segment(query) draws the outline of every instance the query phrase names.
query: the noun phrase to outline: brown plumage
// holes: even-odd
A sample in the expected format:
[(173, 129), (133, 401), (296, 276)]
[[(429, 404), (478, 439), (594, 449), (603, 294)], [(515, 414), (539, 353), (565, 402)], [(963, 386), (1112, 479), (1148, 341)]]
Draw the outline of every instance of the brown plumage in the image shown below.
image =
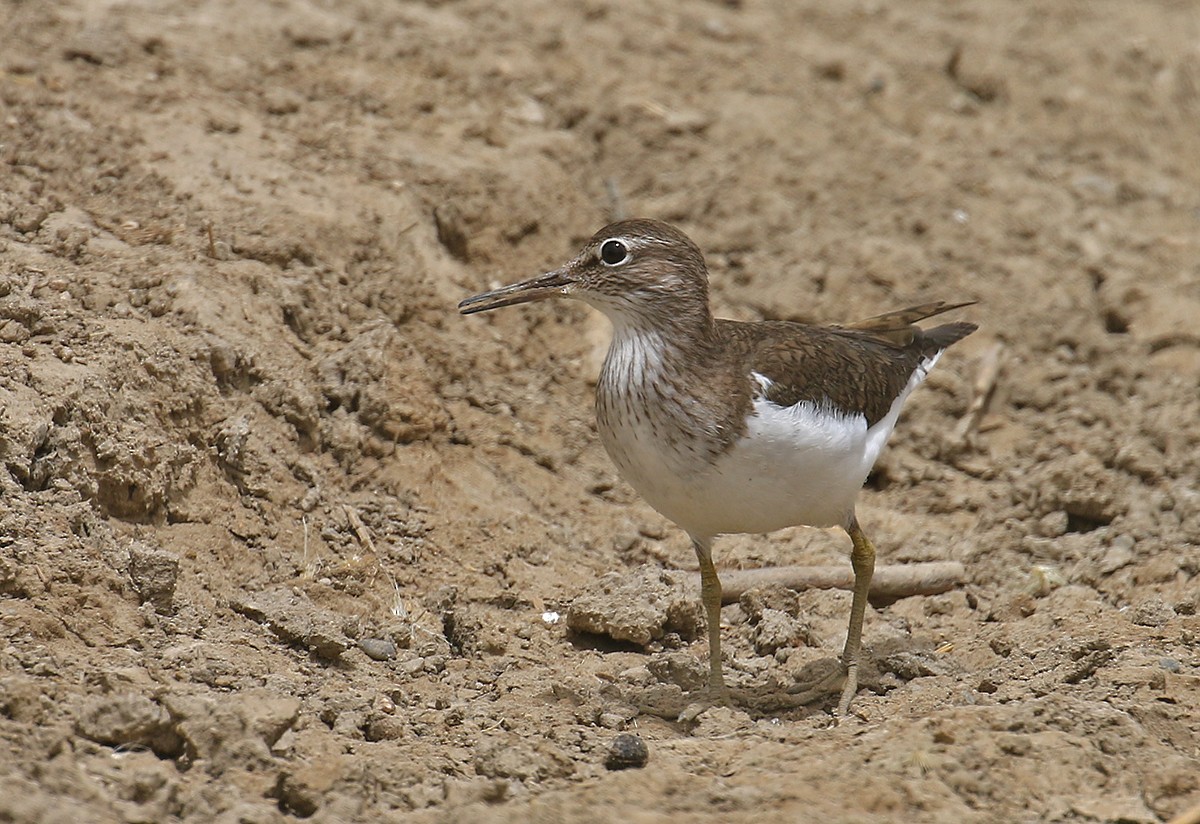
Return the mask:
[(920, 363), (977, 329), (975, 323), (957, 322), (924, 330), (915, 325), (917, 321), (972, 304), (946, 304), (938, 301), (840, 326), (825, 327), (781, 321), (748, 323), (717, 321), (716, 334), (726, 342), (723, 347), (747, 369), (764, 375), (773, 382), (765, 397), (786, 408), (800, 401), (827, 404), (838, 410), (863, 412), (870, 426), (883, 418)]

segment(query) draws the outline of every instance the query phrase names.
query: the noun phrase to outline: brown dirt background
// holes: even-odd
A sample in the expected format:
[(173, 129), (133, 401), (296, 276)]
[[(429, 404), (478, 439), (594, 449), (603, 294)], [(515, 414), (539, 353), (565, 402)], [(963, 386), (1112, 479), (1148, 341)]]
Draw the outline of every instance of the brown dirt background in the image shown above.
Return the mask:
[[(1200, 323), (1200, 14), (1192, 2), (653, 2), (117, 1), (0, 1), (0, 821), (43, 822), (696, 821), (1161, 822), (1200, 802)], [(909, 407), (860, 504), (883, 561), (962, 560), (970, 580), (957, 592), (872, 609), (865, 636), (873, 672), (849, 722), (830, 728), (827, 702), (797, 709), (764, 701), (676, 715), (705, 646), (670, 633), (642, 648), (574, 636), (541, 618), (591, 591), (604, 573), (695, 566), (687, 541), (621, 484), (596, 441), (590, 401), (605, 325), (580, 306), (541, 306), (461, 319), (453, 305), (466, 294), (544, 271), (619, 211), (676, 221), (707, 251), (719, 314), (838, 322), (930, 299), (974, 299), (981, 330), (949, 353)], [(752, 604), (724, 612), (731, 678), (770, 697), (838, 652), (848, 599), (842, 592), (812, 592), (778, 602), (790, 640), (772, 653)], [(844, 535), (802, 530), (721, 540), (721, 567), (847, 562)], [(951, 442), (985, 351), (1005, 345), (1000, 382), (975, 444)], [(651, 750), (645, 769), (608, 772), (604, 756), (619, 731), (639, 734)]]

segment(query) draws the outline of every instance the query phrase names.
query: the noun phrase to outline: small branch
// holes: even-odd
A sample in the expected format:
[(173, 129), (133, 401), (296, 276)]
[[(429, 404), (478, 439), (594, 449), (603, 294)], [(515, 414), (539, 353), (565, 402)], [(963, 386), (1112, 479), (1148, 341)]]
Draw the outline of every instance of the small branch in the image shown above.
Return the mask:
[[(791, 566), (744, 570), (727, 570), (720, 573), (723, 603), (734, 603), (748, 590), (777, 584), (799, 591), (812, 588), (852, 590), (853, 586), (853, 572), (848, 565), (815, 567)], [(938, 594), (962, 585), (965, 579), (965, 566), (958, 562), (928, 562), (882, 566), (876, 568), (868, 597), (877, 601), (890, 601), (909, 596)]]
[(356, 539), (363, 548), (372, 554), (377, 554), (376, 549), (368, 529), (355, 509), (347, 504), (343, 504), (343, 509), (347, 518), (347, 522)]
[(992, 397), (997, 383), (1004, 349), (1003, 343), (997, 342), (985, 352), (980, 361), (979, 368), (973, 388), (973, 396), (967, 411), (956, 427), (951, 437), (951, 442), (958, 445), (966, 444), (978, 431), (980, 424)]
[(1200, 803), (1171, 819), (1167, 824), (1200, 824)]

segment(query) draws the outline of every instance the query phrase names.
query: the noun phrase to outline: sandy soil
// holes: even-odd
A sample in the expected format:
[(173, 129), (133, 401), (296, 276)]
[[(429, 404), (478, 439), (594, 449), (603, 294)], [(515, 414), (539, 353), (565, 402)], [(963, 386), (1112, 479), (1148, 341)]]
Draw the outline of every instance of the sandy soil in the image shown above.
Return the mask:
[[(0, 822), (694, 821), (1159, 822), (1200, 802), (1200, 17), (1192, 2), (665, 2), (434, 1), (0, 2)], [(597, 443), (590, 402), (605, 325), (580, 306), (540, 306), (463, 319), (453, 307), (465, 294), (544, 271), (617, 213), (675, 221), (707, 251), (720, 315), (843, 321), (931, 299), (980, 301), (963, 315), (981, 324), (913, 398), (859, 508), (885, 563), (951, 560), (967, 565), (962, 588), (871, 609), (865, 637), (871, 672), (851, 720), (831, 728), (828, 701), (788, 707), (785, 689), (836, 657), (849, 600), (843, 592), (755, 592), (723, 613), (729, 677), (754, 699), (709, 709), (687, 702), (706, 651), (689, 620), (644, 619), (645, 644), (570, 633), (560, 615), (613, 572), (613, 610), (634, 608), (640, 591), (683, 593), (695, 564), (685, 538), (623, 486)], [(845, 536), (801, 530), (721, 540), (721, 567), (847, 563)], [(982, 362), (1001, 343), (1000, 380), (975, 440), (954, 440)], [(619, 734), (638, 735), (650, 755), (644, 768), (611, 770), (610, 750)]]

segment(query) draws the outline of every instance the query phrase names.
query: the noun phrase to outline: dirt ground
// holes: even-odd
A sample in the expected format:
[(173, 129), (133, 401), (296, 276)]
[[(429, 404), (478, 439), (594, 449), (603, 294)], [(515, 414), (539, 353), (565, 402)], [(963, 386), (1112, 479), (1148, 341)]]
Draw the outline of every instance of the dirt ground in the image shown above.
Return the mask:
[[(35, 822), (718, 822), (1161, 822), (1200, 802), (1200, 11), (1190, 2), (907, 2), (429, 0), (0, 1), (0, 821)], [(684, 595), (696, 568), (687, 539), (622, 484), (597, 442), (590, 397), (607, 332), (581, 305), (541, 305), (464, 319), (454, 306), (466, 294), (545, 271), (617, 214), (675, 221), (706, 250), (719, 315), (840, 322), (931, 299), (980, 301), (959, 314), (982, 329), (949, 352), (911, 402), (859, 505), (884, 564), (951, 560), (966, 564), (962, 587), (869, 610), (865, 639), (870, 670), (852, 718), (831, 727), (831, 699), (791, 707), (786, 688), (833, 661), (844, 637), (848, 595), (837, 591), (755, 592), (723, 611), (727, 674), (747, 697), (726, 707), (689, 703), (706, 653)], [(801, 529), (718, 541), (720, 568), (849, 563), (845, 535)], [(570, 632), (571, 603), (608, 590), (615, 610), (643, 607), (641, 644)], [(1001, 344), (1000, 378), (975, 438), (956, 439), (980, 368)], [(637, 735), (650, 753), (644, 768), (609, 769), (619, 734)]]

